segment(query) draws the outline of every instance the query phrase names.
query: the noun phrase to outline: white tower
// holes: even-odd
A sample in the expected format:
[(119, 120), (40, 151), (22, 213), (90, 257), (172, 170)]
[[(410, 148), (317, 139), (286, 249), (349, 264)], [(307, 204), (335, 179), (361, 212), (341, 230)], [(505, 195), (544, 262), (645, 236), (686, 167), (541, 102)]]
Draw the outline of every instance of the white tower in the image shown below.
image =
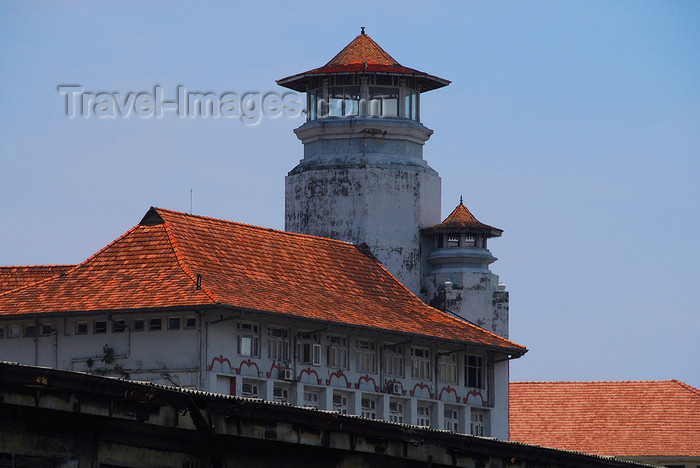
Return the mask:
[(304, 158), (286, 177), (285, 230), (327, 237), (369, 246), (372, 252), (395, 277), (416, 294), (421, 294), (421, 244), (420, 229), (440, 222), (441, 183), (439, 176), (422, 157), (423, 146), (433, 132), (420, 123), (420, 93), (448, 85), (449, 81), (400, 65), (365, 34), (363, 27), (362, 33), (323, 67), (278, 80), (279, 85), (307, 94), (307, 122), (294, 131), (304, 145)]

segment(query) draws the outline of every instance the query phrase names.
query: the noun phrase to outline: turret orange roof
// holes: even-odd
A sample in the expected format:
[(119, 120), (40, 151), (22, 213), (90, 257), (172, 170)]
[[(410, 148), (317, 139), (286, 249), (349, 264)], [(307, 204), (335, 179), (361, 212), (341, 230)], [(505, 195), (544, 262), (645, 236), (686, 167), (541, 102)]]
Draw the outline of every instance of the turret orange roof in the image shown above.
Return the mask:
[(498, 237), (502, 235), (502, 230), (485, 224), (480, 222), (476, 218), (463, 203), (460, 196), (460, 203), (444, 221), (436, 225), (431, 226), (425, 229), (424, 232), (447, 233), (453, 233), (464, 232), (470, 234), (480, 234), (489, 237)]
[(0, 316), (103, 311), (201, 307), (227, 307), (406, 334), (421, 335), (455, 342), (479, 344), (518, 356), (527, 352), (524, 347), (428, 306), (396, 280), (365, 248), (335, 240), (275, 230), (155, 208), (151, 208), (139, 224), (84, 262), (57, 276), (0, 295)]
[(421, 85), (421, 92), (439, 88), (448, 85), (450, 81), (410, 68), (402, 66), (365, 33), (361, 33), (324, 66), (278, 80), (277, 84), (305, 93), (307, 77), (314, 76), (336, 74), (360, 73), (399, 74), (418, 78)]

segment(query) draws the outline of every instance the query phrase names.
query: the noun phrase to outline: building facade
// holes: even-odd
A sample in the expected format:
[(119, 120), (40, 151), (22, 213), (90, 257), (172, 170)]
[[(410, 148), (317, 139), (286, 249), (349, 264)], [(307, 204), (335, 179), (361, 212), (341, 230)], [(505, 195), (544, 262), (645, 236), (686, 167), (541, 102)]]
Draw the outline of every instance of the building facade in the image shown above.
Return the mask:
[(0, 267), (0, 360), (106, 375), (225, 394), (257, 398), (482, 436), (508, 437), (508, 360), (522, 356), (527, 349), (508, 340), (508, 294), (488, 267), (495, 259), (487, 249), (487, 239), (500, 236), (500, 230), (479, 222), (461, 202), (448, 218), (440, 223), (440, 178), (422, 157), (422, 147), (433, 132), (419, 122), (421, 93), (445, 86), (450, 82), (400, 65), (363, 32), (324, 67), (280, 80), (279, 84), (307, 94), (307, 122), (295, 131), (304, 146), (304, 158), (286, 177), (286, 232), (151, 208), (138, 225), (78, 266)]

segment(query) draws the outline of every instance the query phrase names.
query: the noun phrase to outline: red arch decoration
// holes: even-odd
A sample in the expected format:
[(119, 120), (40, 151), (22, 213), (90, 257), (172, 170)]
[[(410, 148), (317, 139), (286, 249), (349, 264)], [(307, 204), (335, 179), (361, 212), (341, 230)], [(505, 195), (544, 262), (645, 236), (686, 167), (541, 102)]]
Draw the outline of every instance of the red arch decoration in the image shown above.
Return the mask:
[(219, 362), (223, 365), (225, 363), (229, 365), (230, 371), (233, 370), (231, 363), (228, 358), (223, 357), (223, 355), (219, 355), (221, 356), (215, 357), (213, 358), (211, 364), (208, 366), (208, 370), (213, 370), (214, 364), (215, 362)]
[(380, 392), (380, 389), (376, 382), (374, 378), (368, 375), (364, 375), (359, 378), (357, 383), (355, 384), (355, 388), (358, 389), (360, 388), (360, 385), (363, 380), (368, 383), (371, 381), (374, 386), (375, 390), (375, 392)]
[(391, 379), (386, 382), (385, 392), (388, 392), (388, 386), (393, 383), (397, 383), (397, 384), (401, 385), (401, 387), (402, 395), (406, 395), (407, 391), (408, 390), (405, 390), (402, 382), (397, 379)]
[(477, 396), (481, 399), (482, 403), (482, 407), (487, 405), (487, 403), (480, 391), (476, 390), (470, 390), (464, 399), (464, 402), (467, 403), (470, 395)]
[(415, 384), (414, 389), (410, 391), (410, 396), (415, 396), (415, 394), (416, 388), (427, 389), (429, 394), (430, 398), (433, 399), (435, 398), (433, 393), (430, 389), (430, 386), (426, 384), (423, 382), (418, 382), (420, 383)]
[(349, 389), (351, 388), (351, 384), (348, 380), (346, 375), (340, 370), (330, 374), (329, 378), (326, 381), (326, 385), (330, 386), (333, 377), (336, 377), (339, 381), (341, 377), (345, 380), (347, 388)]
[(280, 363), (273, 363), (273, 364), (270, 369), (270, 371), (266, 372), (267, 379), (272, 377), (273, 370), (276, 369), (281, 370), (286, 369), (286, 366), (284, 364)]
[(250, 359), (244, 361), (242, 361), (237, 369), (236, 368), (232, 369), (235, 370), (237, 374), (241, 374), (242, 368), (245, 364), (249, 368), (254, 366), (256, 368), (257, 374), (258, 377), (262, 377), (263, 374), (256, 363)]
[(459, 397), (455, 388), (453, 388), (449, 385), (447, 386), (442, 388), (438, 396), (437, 400), (442, 400), (442, 398), (443, 392), (452, 393), (454, 393), (456, 400), (457, 404), (461, 402), (461, 397)]
[(314, 370), (310, 368), (306, 368), (301, 370), (298, 377), (297, 378), (297, 382), (301, 382), (301, 379), (304, 374), (310, 375), (308, 376), (311, 377), (311, 374), (315, 374), (318, 385), (322, 385), (322, 380), (323, 379), (319, 378), (318, 373)]

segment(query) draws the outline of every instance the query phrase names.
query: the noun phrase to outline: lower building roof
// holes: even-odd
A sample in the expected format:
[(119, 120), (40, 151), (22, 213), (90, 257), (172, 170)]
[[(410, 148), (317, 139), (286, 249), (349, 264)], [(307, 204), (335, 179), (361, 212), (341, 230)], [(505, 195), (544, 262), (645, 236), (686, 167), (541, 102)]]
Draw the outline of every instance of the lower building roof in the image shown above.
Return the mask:
[(510, 382), (510, 439), (519, 442), (610, 456), (700, 456), (700, 390), (677, 380), (662, 381), (563, 382)]

